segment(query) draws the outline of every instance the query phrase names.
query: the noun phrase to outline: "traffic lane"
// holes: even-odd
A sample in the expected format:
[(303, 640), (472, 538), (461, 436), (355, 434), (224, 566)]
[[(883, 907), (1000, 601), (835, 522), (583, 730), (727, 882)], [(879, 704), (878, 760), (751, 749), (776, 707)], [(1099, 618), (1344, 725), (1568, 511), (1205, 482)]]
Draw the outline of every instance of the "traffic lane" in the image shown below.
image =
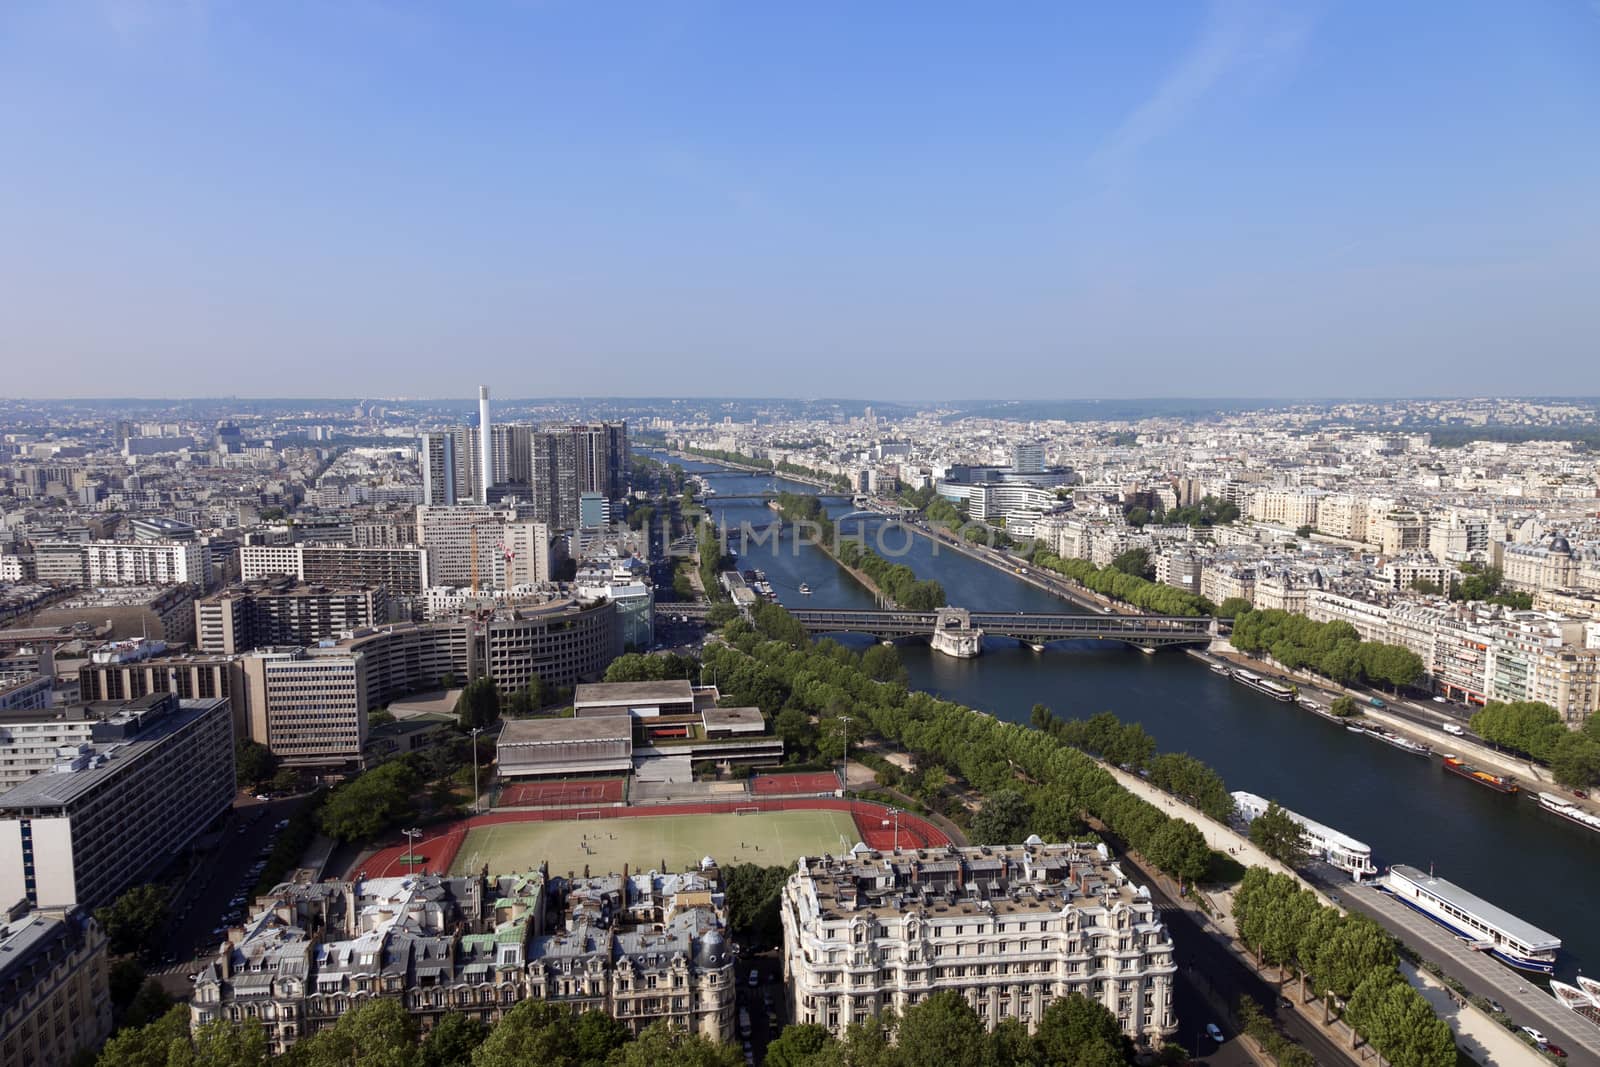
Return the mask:
[(1371, 886), (1347, 887), (1343, 904), (1374, 919), (1392, 934), (1411, 945), (1424, 944), (1432, 951), (1428, 954), (1471, 991), (1498, 1000), (1519, 1024), (1533, 1025), (1569, 1053), (1568, 1066), (1600, 1065), (1600, 1035), (1570, 1026), (1578, 1018), (1561, 1007), (1530, 978), (1524, 977), (1482, 954), (1467, 949), (1448, 931)]
[(240, 894), (242, 885), (247, 909), (257, 879), (248, 872), (277, 833), (276, 822), (288, 818), (303, 802), (303, 796), (264, 801), (241, 795), (224, 827), (216, 849), (203, 857), (204, 873), (196, 878), (179, 901), (174, 902), (175, 915), (165, 934), (164, 953), (178, 956), (180, 979), (198, 967), (188, 965), (211, 960), (224, 935), (215, 931), (225, 914), (235, 910), (230, 901)]

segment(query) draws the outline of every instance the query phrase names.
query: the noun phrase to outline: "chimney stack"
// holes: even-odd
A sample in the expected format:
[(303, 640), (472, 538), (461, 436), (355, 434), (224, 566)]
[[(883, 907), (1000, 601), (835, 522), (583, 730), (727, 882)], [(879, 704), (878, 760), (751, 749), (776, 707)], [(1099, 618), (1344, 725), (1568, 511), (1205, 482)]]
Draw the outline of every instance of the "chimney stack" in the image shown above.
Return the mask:
[(479, 503), (487, 505), (489, 502), (489, 491), (494, 482), (492, 429), (488, 386), (484, 385), (479, 387), (479, 412), (480, 462), (481, 482)]

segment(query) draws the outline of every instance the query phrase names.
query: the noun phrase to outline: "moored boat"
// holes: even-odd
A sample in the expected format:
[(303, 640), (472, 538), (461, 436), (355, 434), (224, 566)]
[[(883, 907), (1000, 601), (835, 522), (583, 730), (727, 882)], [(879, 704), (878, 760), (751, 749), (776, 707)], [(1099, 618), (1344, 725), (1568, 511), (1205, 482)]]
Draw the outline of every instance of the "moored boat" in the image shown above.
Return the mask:
[(1228, 675), (1230, 671), (1227, 665), (1221, 662), (1211, 662), (1209, 668), (1212, 672), (1221, 675)]
[(1366, 733), (1392, 746), (1412, 754), (1426, 757), (1432, 755), (1432, 748), (1404, 737), (1392, 731), (1379, 727), (1368, 727)]
[(1559, 938), (1452, 883), (1410, 866), (1397, 864), (1389, 868), (1384, 888), (1398, 900), (1503, 962), (1519, 969), (1545, 974), (1553, 973), (1556, 956), (1561, 946)]
[(1600, 1001), (1583, 990), (1553, 979), (1549, 983), (1552, 994), (1561, 1005), (1577, 1013), (1592, 1022), (1600, 1024)]
[[(1280, 806), (1282, 811), (1301, 826), (1305, 843), (1309, 849), (1330, 864), (1351, 875), (1353, 880), (1359, 882), (1365, 876), (1377, 874), (1378, 870), (1373, 862), (1370, 846), (1339, 831)], [(1247, 823), (1266, 811), (1269, 805), (1268, 800), (1255, 794), (1243, 791), (1232, 792), (1236, 810), (1242, 819)]]
[(1520, 788), (1515, 779), (1507, 776), (1497, 775), (1481, 770), (1453, 755), (1444, 755), (1442, 765), (1444, 770), (1501, 793), (1509, 794), (1518, 792)]
[(1233, 677), (1247, 686), (1272, 698), (1284, 702), (1291, 701), (1294, 697), (1294, 691), (1288, 687), (1244, 669), (1237, 669), (1232, 672)]
[(1600, 816), (1587, 811), (1573, 804), (1565, 798), (1555, 794), (1540, 792), (1537, 799), (1543, 809), (1594, 831), (1600, 832)]

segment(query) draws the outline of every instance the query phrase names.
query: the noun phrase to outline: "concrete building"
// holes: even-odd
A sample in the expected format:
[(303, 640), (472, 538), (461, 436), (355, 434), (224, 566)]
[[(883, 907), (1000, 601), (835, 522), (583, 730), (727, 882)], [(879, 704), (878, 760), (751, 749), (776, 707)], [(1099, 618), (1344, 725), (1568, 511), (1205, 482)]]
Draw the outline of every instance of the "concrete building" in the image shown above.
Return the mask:
[(22, 903), (7, 910), (0, 925), (0, 1067), (65, 1067), (79, 1056), (94, 1054), (112, 1029), (107, 937), (87, 911), (66, 909), (32, 910)]
[(498, 589), (506, 586), (506, 571), (503, 541), (507, 513), (485, 505), (466, 505), (453, 507), (418, 506), (417, 513), (419, 545), (427, 551), (430, 584), (457, 586), (476, 585), (481, 588)]
[(627, 713), (616, 715), (570, 718), (508, 720), (503, 726), (497, 741), (498, 773), (502, 779), (557, 777), (590, 774), (628, 774), (633, 766), (633, 722)]
[(1555, 535), (1534, 544), (1508, 544), (1503, 547), (1503, 582), (1509, 588), (1533, 592), (1545, 589), (1568, 588), (1576, 584), (1579, 570), (1579, 562), (1568, 540), (1560, 535)]
[(552, 581), (552, 528), (546, 522), (516, 522), (507, 524), (502, 531), (505, 560), (505, 587), (510, 588), (545, 585)]
[(331, 587), (299, 582), (286, 575), (233, 586), (196, 602), (196, 644), (203, 653), (232, 654), (263, 646), (313, 643), (352, 630), (379, 625), (389, 621), (388, 597), (383, 587)]
[(1032, 1032), (1050, 1001), (1076, 992), (1107, 1007), (1130, 1039), (1158, 1048), (1177, 1028), (1172, 986), (1177, 967), (1172, 942), (1145, 889), (1130, 882), (1101, 846), (1044, 844), (1032, 837), (1025, 845), (880, 852), (858, 845), (849, 856), (801, 859), (783, 891), (784, 965), (794, 1022), (821, 1025), (837, 1035), (890, 1009), (900, 1014), (940, 990), (958, 990), (991, 1030), (1004, 1019), (1018, 1020)]
[(247, 924), (231, 931), (216, 960), (199, 972), (190, 1009), (195, 1028), (217, 1019), (261, 1019), (275, 1055), (316, 1033), (371, 996), (395, 998), (427, 1033), (448, 1013), (462, 1013), (491, 1025), (524, 999), (545, 1000), (576, 1012), (606, 1011), (635, 1033), (658, 1021), (721, 1042), (733, 1039), (737, 990), (720, 873), (709, 857), (699, 870), (678, 874), (621, 872), (581, 878), (549, 876), (546, 871), (510, 876), (414, 877), (281, 885), (259, 900)]
[(260, 545), (240, 547), (240, 580), (249, 581), (277, 575), (289, 575), (302, 581), (329, 586), (382, 586), (391, 597), (417, 597), (432, 584), (426, 549), (414, 545), (400, 546), (307, 545), (275, 546)]
[(92, 725), (92, 742), (67, 756), (49, 773), (33, 776), (0, 796), (0, 899), (25, 899), (36, 907), (97, 907), (162, 868), (231, 805), (236, 790), (231, 712), (227, 700), (183, 701), (165, 693), (131, 701)]
[(92, 727), (99, 719), (92, 705), (80, 705), (53, 708), (0, 711), (0, 794), (38, 774), (51, 772), (55, 767), (62, 750), (78, 751), (81, 746), (92, 742)]
[(51, 676), (35, 675), (31, 677), (15, 678), (0, 678), (0, 713), (12, 711), (25, 712), (48, 708), (51, 703), (55, 681)]
[(152, 638), (175, 644), (192, 642), (195, 631), (194, 597), (198, 587), (182, 584), (98, 588), (79, 591), (34, 613), (31, 621), (38, 626), (78, 626), (97, 627), (110, 623), (109, 637), (116, 638)]
[(423, 504), (431, 506), (451, 506), (458, 502), (456, 478), (455, 436), (448, 431), (424, 433), (419, 438), (419, 462), (423, 483)]
[[(375, 705), (368, 691), (368, 673), (363, 652), (357, 648), (300, 648), (263, 649), (243, 659), (243, 675), (251, 694), (252, 739), (259, 739), (284, 765), (360, 766), (367, 738), (368, 710)], [(253, 724), (260, 719), (259, 731)]]
[(189, 583), (203, 589), (209, 580), (203, 546), (193, 541), (148, 541), (126, 542), (95, 541), (78, 547), (84, 552), (88, 584), (97, 586)]

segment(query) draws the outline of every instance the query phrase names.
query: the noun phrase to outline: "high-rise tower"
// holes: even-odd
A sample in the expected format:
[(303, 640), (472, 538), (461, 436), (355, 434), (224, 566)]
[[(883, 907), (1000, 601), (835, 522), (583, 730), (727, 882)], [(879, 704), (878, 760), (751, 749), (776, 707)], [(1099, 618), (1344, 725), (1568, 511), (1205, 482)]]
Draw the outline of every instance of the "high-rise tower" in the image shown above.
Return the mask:
[(485, 504), (489, 503), (489, 492), (494, 483), (492, 426), (490, 414), (489, 387), (485, 385), (479, 387), (479, 425), (480, 469), (481, 474), (479, 502)]

